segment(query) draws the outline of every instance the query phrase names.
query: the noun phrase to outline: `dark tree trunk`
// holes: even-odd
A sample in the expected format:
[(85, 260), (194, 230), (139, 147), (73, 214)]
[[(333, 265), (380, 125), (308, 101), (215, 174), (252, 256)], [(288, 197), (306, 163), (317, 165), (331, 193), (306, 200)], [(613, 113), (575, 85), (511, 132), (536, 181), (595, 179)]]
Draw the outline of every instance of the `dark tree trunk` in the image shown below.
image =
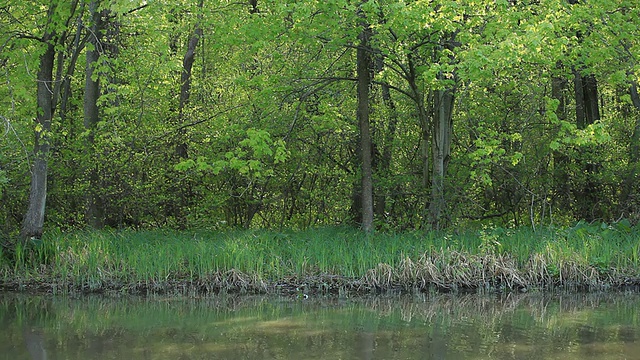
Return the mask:
[(579, 129), (583, 129), (600, 118), (599, 109), (597, 85), (597, 82), (594, 75), (582, 75), (577, 69), (574, 73), (574, 86), (576, 106), (576, 124)]
[[(558, 101), (558, 106), (556, 110), (556, 115), (559, 120), (566, 120), (567, 116), (566, 103), (566, 96), (568, 89), (568, 82), (566, 78), (558, 76), (554, 76), (552, 79), (552, 97)], [(562, 64), (563, 63), (559, 62), (555, 65), (557, 70), (562, 70)]]
[[(445, 79), (444, 74), (439, 74), (439, 81), (447, 82), (443, 89), (432, 91), (432, 101), (433, 105), (432, 118), (432, 156), (433, 160), (431, 179), (431, 195), (429, 207), (429, 222), (432, 229), (439, 229), (444, 227), (443, 215), (446, 205), (445, 196), (445, 178), (451, 154), (451, 139), (453, 131), (453, 117), (454, 98), (456, 83), (455, 73), (450, 80)], [(458, 45), (456, 39), (456, 34), (452, 33), (442, 40), (444, 41), (443, 47), (453, 52)], [(439, 57), (440, 49), (433, 55)]]
[[(573, 194), (573, 200), (575, 203), (576, 217), (590, 221), (598, 217), (597, 211), (594, 211), (595, 207), (600, 200), (597, 193), (599, 185), (595, 175), (600, 165), (594, 162), (597, 157), (592, 158), (589, 154), (595, 150), (593, 147), (587, 146), (580, 150), (580, 155), (575, 160), (582, 173), (577, 177), (580, 182), (572, 186)], [(573, 67), (576, 125), (578, 129), (584, 129), (596, 121), (600, 119), (597, 82), (594, 74), (584, 74), (584, 65), (579, 63)], [(580, 30), (575, 33), (579, 43), (581, 43), (584, 35)], [(569, 5), (575, 5), (579, 3), (579, 0), (568, 0)]]
[[(596, 219), (599, 215), (594, 210), (594, 206), (599, 202), (597, 193), (598, 189), (598, 184), (595, 175), (599, 168), (599, 164), (593, 162), (588, 153), (594, 151), (593, 147), (587, 147), (582, 150), (585, 155), (579, 158), (580, 166), (583, 170), (584, 176), (583, 182), (575, 188), (574, 196), (576, 200), (577, 217), (590, 221)], [(600, 118), (599, 109), (597, 85), (595, 76), (591, 75), (584, 75), (578, 70), (574, 70), (574, 85), (576, 108), (576, 125), (578, 129), (584, 129)]]
[(371, 51), (369, 47), (369, 39), (372, 33), (366, 22), (360, 35), (360, 43), (357, 50), (357, 95), (358, 101), (357, 116), (359, 124), (360, 136), (361, 178), (361, 182), (362, 190), (361, 194), (362, 214), (362, 221), (361, 226), (364, 231), (368, 233), (373, 230), (373, 189), (372, 166), (372, 142), (370, 128), (369, 111), (369, 91), (371, 83), (371, 75), (372, 67)]
[(450, 157), (452, 128), (452, 115), (454, 96), (454, 91), (452, 87), (444, 90), (438, 90), (434, 92), (434, 110), (433, 133), (432, 147), (433, 167), (431, 178), (431, 198), (429, 208), (429, 220), (432, 229), (440, 229), (443, 225), (442, 221), (443, 213), (446, 205), (444, 195), (444, 179)]
[[(180, 90), (179, 111), (179, 122), (182, 126), (185, 120), (184, 110), (190, 100), (191, 88), (192, 69), (195, 61), (196, 49), (199, 42), (203, 35), (203, 31), (200, 22), (201, 15), (199, 15), (199, 20), (196, 24), (194, 32), (188, 42), (187, 49), (183, 58), (183, 63), (180, 82), (181, 84)], [(179, 129), (178, 134), (180, 139), (178, 144), (176, 147), (176, 154), (181, 158), (188, 158), (188, 146), (184, 139), (185, 133), (184, 129)], [(201, 10), (203, 6), (203, 0), (200, 0), (197, 7)]]
[[(82, 22), (82, 17), (84, 10), (85, 2), (82, 2), (77, 20), (77, 30), (70, 51), (71, 55), (67, 67), (66, 74), (64, 77), (60, 71), (56, 78), (57, 91), (54, 92), (54, 104), (58, 103), (55, 98), (60, 98), (58, 115), (60, 115), (61, 123), (65, 124), (67, 119), (68, 106), (71, 95), (71, 81), (74, 75), (78, 59), (85, 45), (85, 41), (82, 36), (83, 31)], [(69, 120), (69, 138), (74, 138), (74, 120), (72, 116)], [(64, 53), (60, 53), (58, 66), (61, 70), (64, 57)]]
[[(186, 50), (183, 57), (180, 79), (180, 88), (178, 114), (177, 122), (178, 126), (174, 141), (175, 147), (174, 154), (179, 159), (187, 159), (189, 149), (187, 139), (187, 132), (185, 125), (188, 120), (188, 107), (191, 100), (191, 87), (193, 70), (193, 66), (195, 62), (198, 45), (203, 36), (202, 19), (201, 13), (203, 5), (203, 0), (198, 0), (198, 16), (195, 24), (195, 28), (188, 41)], [(168, 174), (168, 182), (170, 188), (176, 195), (174, 200), (170, 200), (167, 207), (167, 214), (171, 216), (177, 221), (177, 225), (182, 228), (186, 226), (186, 218), (184, 209), (188, 209), (192, 196), (192, 183), (180, 178), (175, 172), (171, 171)]]
[(250, 13), (253, 14), (259, 13), (258, 2), (258, 0), (249, 0), (249, 2), (251, 6)]
[(597, 83), (596, 79), (594, 75), (588, 75), (583, 77), (583, 83), (584, 107), (585, 117), (587, 124), (592, 124), (596, 121), (600, 119), (599, 99)]
[(102, 15), (98, 10), (100, 4), (100, 0), (92, 0), (89, 6), (92, 22), (90, 27), (89, 42), (91, 46), (86, 52), (86, 61), (84, 99), (84, 125), (86, 129), (90, 130), (89, 137), (92, 142), (94, 137), (93, 130), (96, 126), (99, 120), (99, 110), (97, 102), (100, 95), (100, 90), (99, 79), (96, 75), (95, 70), (100, 54), (100, 49), (102, 46), (102, 37), (101, 33), (103, 28), (102, 21)]
[[(633, 207), (639, 205), (632, 202), (632, 198), (633, 191), (640, 168), (640, 116), (636, 115), (636, 119), (634, 128), (629, 146), (629, 161), (626, 174), (623, 180), (620, 196), (620, 210), (622, 214), (626, 216), (633, 214), (637, 216), (638, 209)], [(632, 81), (629, 87), (629, 92), (631, 96), (632, 103), (636, 110), (640, 113), (640, 96), (638, 93), (638, 86), (636, 82)]]
[(418, 76), (412, 55), (408, 54), (407, 56), (408, 70), (406, 79), (411, 90), (412, 99), (414, 102), (418, 118), (418, 122), (420, 126), (421, 136), (421, 142), (420, 146), (421, 150), (422, 180), (422, 186), (425, 190), (429, 188), (430, 170), (430, 136), (431, 124), (424, 100), (424, 95), (417, 83)]
[[(398, 120), (395, 104), (391, 96), (389, 84), (382, 84), (382, 99), (389, 112), (389, 119), (387, 128), (384, 135), (384, 144), (378, 161), (373, 162), (377, 164), (376, 171), (381, 177), (388, 176), (390, 171), (393, 149), (393, 142), (395, 138), (396, 131)], [(377, 194), (375, 197), (374, 212), (376, 216), (383, 218), (386, 213), (386, 194)]]
[[(553, 189), (555, 194), (554, 197), (555, 204), (558, 208), (565, 209), (571, 208), (571, 186), (569, 174), (567, 168), (571, 160), (566, 154), (560, 151), (555, 151), (552, 153), (553, 159), (553, 176), (554, 182)], [(556, 115), (559, 121), (566, 121), (568, 116), (567, 111), (567, 101), (569, 90), (569, 83), (567, 79), (560, 76), (552, 77), (552, 97), (558, 101), (558, 106), (556, 110)], [(563, 66), (561, 62), (556, 63), (556, 69), (561, 70)]]
[[(53, 97), (53, 72), (55, 52), (54, 34), (46, 33), (42, 40), (46, 45), (46, 51), (40, 56), (39, 69), (37, 75), (37, 108), (34, 149), (34, 160), (31, 172), (30, 194), (28, 208), (22, 223), (21, 238), (25, 241), (31, 238), (41, 238), (43, 231), (47, 191), (48, 156), (49, 156), (51, 123), (54, 110)], [(55, 8), (50, 8), (50, 15)]]
[(103, 28), (102, 15), (99, 10), (100, 4), (100, 0), (93, 0), (89, 5), (89, 10), (91, 15), (92, 21), (90, 28), (89, 43), (91, 46), (86, 53), (85, 87), (84, 92), (84, 127), (89, 132), (87, 146), (87, 153), (90, 154), (89, 168), (89, 190), (87, 196), (87, 222), (92, 227), (98, 229), (104, 227), (104, 209), (99, 192), (99, 183), (98, 164), (95, 155), (94, 143), (96, 127), (100, 119), (98, 100), (100, 96), (100, 83), (95, 71), (100, 55), (100, 51), (102, 47), (102, 34)]

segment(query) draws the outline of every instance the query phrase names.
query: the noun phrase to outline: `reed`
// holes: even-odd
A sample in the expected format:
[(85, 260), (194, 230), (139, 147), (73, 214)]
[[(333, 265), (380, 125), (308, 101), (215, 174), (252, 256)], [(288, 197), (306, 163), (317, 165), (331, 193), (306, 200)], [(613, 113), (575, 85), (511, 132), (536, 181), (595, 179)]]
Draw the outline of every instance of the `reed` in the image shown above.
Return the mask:
[(130, 293), (160, 293), (167, 292), (200, 293), (228, 291), (301, 293), (314, 292), (339, 293), (345, 291), (367, 292), (395, 289), (404, 291), (453, 290), (508, 290), (557, 287), (570, 288), (605, 288), (637, 284), (640, 246), (638, 230), (629, 226), (580, 223), (571, 228), (517, 229), (485, 228), (475, 232), (449, 233), (426, 232), (382, 233), (366, 236), (354, 228), (332, 227), (293, 231), (245, 230), (241, 231), (184, 231), (162, 230), (137, 231), (129, 230), (115, 231), (49, 232), (43, 240), (26, 248), (18, 247), (12, 257), (2, 253), (0, 266), (2, 286), (6, 289), (35, 289), (59, 292), (92, 292), (115, 291)]

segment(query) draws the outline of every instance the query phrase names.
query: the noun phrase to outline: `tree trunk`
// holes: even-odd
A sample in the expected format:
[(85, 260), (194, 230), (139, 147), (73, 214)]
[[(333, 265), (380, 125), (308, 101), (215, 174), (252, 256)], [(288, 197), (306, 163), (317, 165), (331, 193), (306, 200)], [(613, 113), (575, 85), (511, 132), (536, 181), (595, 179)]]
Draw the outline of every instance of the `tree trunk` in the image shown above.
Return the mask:
[(96, 127), (100, 119), (98, 104), (98, 100), (100, 96), (100, 87), (99, 80), (95, 73), (95, 69), (99, 60), (102, 44), (102, 32), (103, 28), (102, 15), (99, 10), (100, 0), (93, 0), (89, 5), (89, 10), (91, 15), (92, 21), (90, 28), (89, 44), (92, 46), (86, 52), (85, 84), (84, 95), (84, 127), (88, 131), (87, 152), (90, 156), (89, 163), (89, 190), (87, 196), (87, 222), (92, 227), (98, 229), (104, 227), (104, 211), (102, 202), (98, 190), (100, 185), (94, 146), (95, 134)]
[(596, 121), (600, 119), (599, 99), (598, 92), (596, 77), (593, 75), (588, 75), (583, 77), (583, 84), (584, 88), (583, 92), (584, 98), (584, 110), (586, 118), (587, 124), (592, 124)]
[[(446, 207), (445, 196), (445, 184), (444, 180), (451, 154), (451, 140), (453, 129), (452, 115), (453, 111), (456, 82), (455, 74), (452, 74), (452, 80), (445, 79), (444, 74), (440, 73), (437, 78), (442, 82), (447, 82), (442, 89), (432, 91), (432, 101), (433, 105), (432, 118), (432, 156), (431, 195), (429, 207), (429, 222), (432, 229), (441, 229), (445, 225), (443, 221), (443, 213)], [(459, 44), (456, 40), (456, 33), (450, 33), (444, 40), (443, 47), (453, 52)], [(439, 50), (434, 55), (434, 57), (438, 56)]]
[[(63, 77), (60, 72), (56, 77), (56, 86), (59, 88), (54, 93), (54, 104), (59, 104), (55, 100), (56, 96), (60, 98), (58, 115), (60, 116), (62, 125), (66, 123), (66, 118), (68, 110), (69, 100), (71, 96), (71, 87), (72, 79), (74, 75), (78, 59), (85, 45), (85, 40), (82, 39), (83, 28), (82, 23), (82, 17), (84, 10), (85, 2), (82, 2), (80, 8), (77, 19), (77, 29), (71, 46), (68, 51), (71, 55), (67, 67), (66, 73)], [(74, 138), (74, 120), (72, 116), (69, 120), (69, 138)], [(59, 62), (58, 66), (61, 68), (64, 57), (64, 53), (60, 52), (63, 56), (59, 56)]]
[[(54, 110), (53, 97), (53, 72), (55, 52), (54, 35), (46, 32), (42, 40), (46, 45), (46, 51), (40, 56), (39, 69), (37, 75), (37, 108), (34, 149), (34, 161), (31, 171), (31, 177), (29, 201), (28, 208), (23, 221), (21, 232), (23, 242), (32, 238), (41, 238), (43, 230), (47, 191), (47, 178), (51, 123)], [(51, 16), (54, 10), (53, 6), (49, 11)]]
[[(199, 20), (196, 24), (194, 32), (188, 42), (187, 49), (183, 58), (183, 65), (181, 75), (180, 101), (179, 104), (179, 122), (181, 126), (184, 122), (184, 110), (190, 99), (192, 70), (195, 59), (196, 49), (199, 42), (203, 35), (203, 31)], [(188, 154), (188, 147), (183, 138), (176, 148), (176, 154), (181, 158), (187, 158)], [(178, 133), (178, 137), (182, 138), (186, 135), (182, 128)], [(201, 10), (203, 6), (203, 0), (200, 0), (197, 7)]]
[[(595, 150), (593, 147), (586, 147), (580, 150), (580, 155), (578, 159), (578, 165), (584, 175), (580, 184), (574, 185), (574, 200), (576, 208), (576, 217), (590, 221), (597, 217), (593, 210), (595, 205), (599, 202), (597, 191), (598, 191), (598, 183), (594, 176), (600, 165), (595, 163), (589, 153)], [(581, 63), (573, 67), (574, 81), (574, 89), (576, 120), (576, 125), (578, 129), (584, 129), (600, 118), (597, 84), (596, 77), (592, 74), (583, 75), (583, 67)], [(582, 43), (584, 35), (581, 31), (577, 31), (576, 35), (578, 43)], [(568, 0), (569, 5), (575, 5), (579, 3), (579, 0)]]
[[(567, 155), (560, 151), (552, 151), (553, 160), (554, 198), (555, 204), (558, 208), (565, 209), (571, 208), (571, 186), (569, 174), (567, 168), (570, 163), (570, 159)], [(567, 95), (569, 90), (568, 81), (565, 77), (556, 76), (552, 78), (552, 97), (558, 101), (558, 106), (556, 110), (556, 115), (559, 121), (567, 121)], [(563, 66), (559, 60), (556, 64), (556, 69), (561, 70)]]
[(407, 77), (406, 79), (410, 87), (412, 97), (414, 101), (418, 118), (418, 122), (420, 126), (421, 136), (421, 140), (420, 147), (421, 151), (422, 177), (422, 186), (425, 190), (429, 187), (430, 171), (430, 143), (431, 123), (428, 112), (425, 105), (424, 98), (424, 93), (419, 87), (417, 83), (418, 76), (412, 56), (409, 54), (407, 55), (408, 71)]
[(259, 13), (258, 2), (258, 0), (249, 0), (249, 3), (251, 7), (250, 12), (251, 14), (255, 14)]
[(429, 209), (429, 221), (432, 229), (439, 229), (443, 226), (442, 221), (443, 211), (446, 205), (444, 197), (444, 180), (450, 155), (451, 147), (452, 119), (453, 99), (454, 101), (453, 89), (435, 90), (434, 97), (434, 114), (432, 147), (433, 167), (431, 178), (431, 199)]
[[(594, 75), (588, 75), (584, 76), (579, 70), (574, 70), (574, 78), (576, 110), (576, 125), (578, 129), (584, 129), (600, 118), (599, 109), (597, 83)], [(582, 149), (583, 155), (579, 160), (582, 169), (585, 177), (582, 184), (579, 184), (575, 192), (577, 215), (580, 218), (590, 221), (598, 217), (593, 211), (594, 205), (599, 202), (597, 192), (598, 184), (594, 177), (595, 174), (598, 170), (599, 164), (594, 163), (587, 153), (595, 150), (591, 147)]]
[(368, 24), (364, 23), (362, 31), (360, 35), (360, 44), (357, 50), (357, 97), (358, 101), (357, 116), (359, 124), (360, 136), (361, 174), (361, 179), (362, 191), (361, 195), (362, 211), (362, 222), (361, 227), (367, 234), (373, 230), (373, 190), (372, 167), (372, 143), (370, 129), (369, 110), (369, 90), (371, 82), (371, 73), (372, 67), (371, 52), (369, 48), (369, 40), (371, 33)]
[[(395, 136), (398, 120), (396, 108), (390, 93), (390, 87), (386, 84), (382, 84), (382, 99), (389, 112), (389, 119), (387, 128), (384, 135), (384, 142), (382, 151), (379, 160), (377, 162), (376, 172), (381, 176), (387, 176), (389, 173), (391, 164), (393, 148), (393, 143)], [(385, 216), (386, 208), (386, 194), (383, 193), (375, 195), (374, 214), (382, 218)], [(380, 69), (383, 67), (380, 64)]]
[[(638, 210), (637, 209), (633, 209), (631, 201), (636, 178), (640, 167), (640, 116), (636, 115), (636, 119), (634, 128), (629, 146), (629, 161), (627, 171), (622, 183), (622, 187), (620, 197), (620, 210), (623, 215), (628, 216)], [(629, 87), (629, 91), (633, 105), (637, 111), (640, 111), (640, 96), (638, 93), (638, 87), (637, 82), (632, 81)]]
[[(385, 133), (381, 137), (382, 147), (382, 151), (375, 151), (376, 147), (374, 142), (372, 145), (374, 149), (372, 153), (372, 163), (374, 174), (383, 179), (387, 178), (390, 174), (390, 169), (392, 160), (393, 144), (395, 138), (398, 121), (398, 116), (395, 103), (391, 96), (391, 86), (384, 80), (381, 84), (381, 95), (383, 103), (388, 113), (388, 119), (386, 129), (381, 129)], [(384, 219), (387, 215), (386, 205), (387, 203), (387, 188), (382, 191), (378, 188), (379, 191), (374, 191), (374, 218)], [(375, 57), (375, 71), (373, 77), (382, 72), (385, 66), (384, 57), (380, 55)], [(384, 23), (384, 17), (381, 13), (379, 22)]]
[(579, 129), (583, 129), (600, 118), (598, 99), (597, 82), (594, 75), (583, 76), (579, 70), (574, 70), (574, 86), (576, 106), (576, 124)]
[(584, 89), (582, 76), (579, 72), (574, 70), (574, 94), (576, 105), (576, 124), (579, 129), (583, 129), (586, 127), (586, 123), (584, 99)]
[[(187, 43), (187, 47), (182, 60), (182, 66), (180, 78), (180, 88), (178, 114), (177, 122), (178, 128), (174, 141), (175, 147), (174, 154), (179, 159), (184, 159), (188, 158), (188, 150), (187, 131), (184, 125), (188, 121), (187, 116), (189, 103), (191, 99), (191, 86), (193, 74), (193, 66), (195, 62), (197, 47), (203, 36), (202, 19), (202, 14), (203, 0), (199, 0), (197, 6), (199, 11), (197, 17), (194, 30)], [(169, 200), (168, 205), (167, 214), (173, 217), (176, 222), (178, 227), (183, 228), (187, 225), (186, 211), (189, 207), (192, 197), (192, 183), (189, 179), (185, 180), (173, 171), (167, 173), (168, 178), (169, 190), (174, 192), (175, 196), (173, 200)]]
[[(568, 82), (566, 78), (557, 76), (552, 77), (552, 97), (559, 102), (558, 106), (556, 110), (556, 115), (559, 120), (566, 120), (567, 116), (566, 109), (566, 94), (568, 90)], [(561, 70), (563, 66), (561, 62), (558, 61), (556, 64), (556, 69)]]

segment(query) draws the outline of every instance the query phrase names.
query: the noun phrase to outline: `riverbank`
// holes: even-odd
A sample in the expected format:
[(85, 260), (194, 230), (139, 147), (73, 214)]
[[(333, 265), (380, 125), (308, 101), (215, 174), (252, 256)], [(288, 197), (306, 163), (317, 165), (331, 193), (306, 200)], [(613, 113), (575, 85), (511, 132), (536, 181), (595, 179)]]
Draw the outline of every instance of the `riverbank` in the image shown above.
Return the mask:
[(1, 254), (0, 285), (1, 290), (59, 293), (181, 294), (200, 295), (224, 292), (257, 293), (274, 293), (301, 297), (316, 294), (358, 294), (389, 291), (527, 291), (537, 289), (604, 290), (640, 284), (640, 231), (623, 222), (611, 225), (582, 223), (569, 228), (519, 229), (488, 228), (461, 234), (451, 233), (419, 232), (396, 234), (377, 233), (368, 237), (354, 229), (340, 227), (278, 232), (262, 230), (230, 231), (132, 231), (50, 232), (29, 251), (18, 249), (15, 254)]

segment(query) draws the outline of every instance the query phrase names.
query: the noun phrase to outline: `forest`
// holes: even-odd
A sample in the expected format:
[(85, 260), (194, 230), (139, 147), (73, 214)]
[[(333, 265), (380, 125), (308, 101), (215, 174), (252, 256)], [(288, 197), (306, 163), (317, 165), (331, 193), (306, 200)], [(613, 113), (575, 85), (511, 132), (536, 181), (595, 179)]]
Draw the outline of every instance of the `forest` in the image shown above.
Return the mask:
[(236, 228), (298, 229), (345, 224), (361, 228), (364, 232), (459, 229), (491, 224), (507, 228), (564, 225), (580, 222), (640, 221), (640, 95), (640, 6), (631, 0), (329, 0), (23, 0), (0, 4), (0, 231), (2, 237), (39, 238), (48, 230), (97, 229), (213, 229)]

